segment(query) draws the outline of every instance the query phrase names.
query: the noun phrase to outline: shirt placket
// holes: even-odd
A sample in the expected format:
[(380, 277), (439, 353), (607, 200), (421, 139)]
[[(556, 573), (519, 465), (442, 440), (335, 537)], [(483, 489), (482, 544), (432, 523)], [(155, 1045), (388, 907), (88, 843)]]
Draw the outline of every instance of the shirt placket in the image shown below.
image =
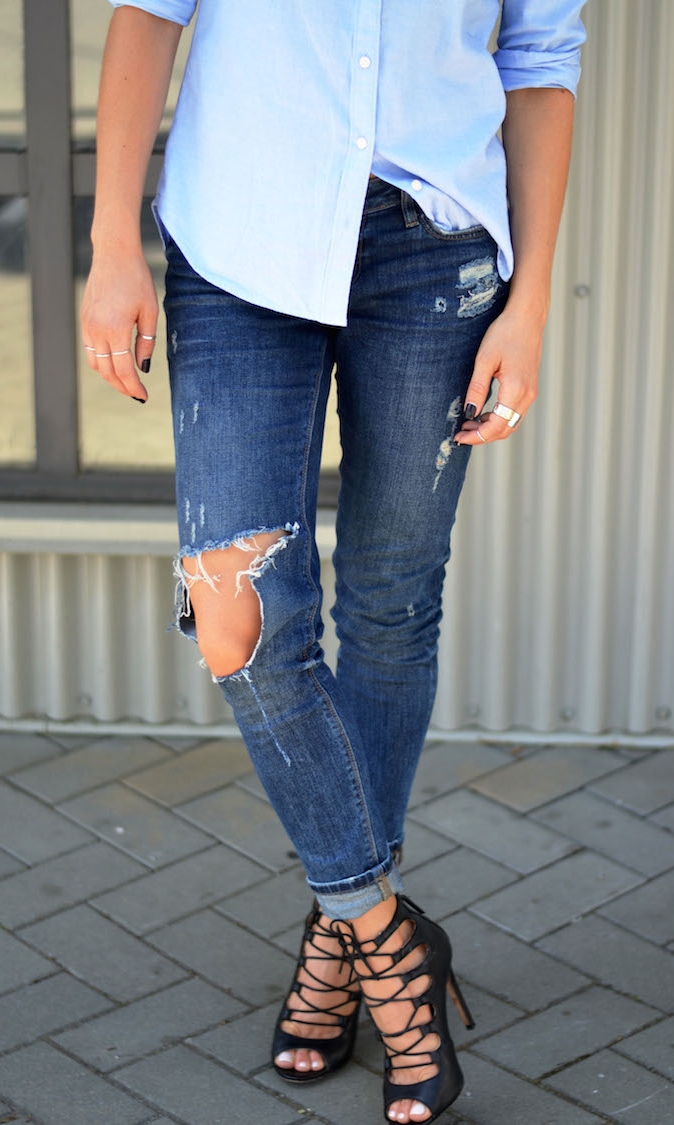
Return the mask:
[(381, 12), (383, 0), (359, 0), (355, 7), (353, 45), (350, 63), (351, 79), (348, 141), (333, 220), (323, 283), (322, 303), (328, 323), (333, 317), (336, 307), (343, 309), (348, 302), (348, 295), (357, 247), (363, 205), (375, 148), (377, 94), (381, 37)]

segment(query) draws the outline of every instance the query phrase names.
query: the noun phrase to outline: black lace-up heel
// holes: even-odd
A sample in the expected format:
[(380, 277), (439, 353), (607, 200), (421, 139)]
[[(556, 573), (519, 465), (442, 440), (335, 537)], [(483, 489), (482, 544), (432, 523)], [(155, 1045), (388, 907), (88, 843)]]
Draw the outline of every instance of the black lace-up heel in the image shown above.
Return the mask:
[[(272, 1049), (275, 1070), (284, 1079), (294, 1082), (306, 1082), (319, 1079), (343, 1066), (351, 1056), (355, 1041), (361, 996), (356, 974), (352, 967), (343, 959), (343, 964), (349, 971), (343, 984), (337, 987), (324, 983), (309, 967), (309, 962), (334, 961), (335, 957), (320, 946), (315, 939), (323, 937), (334, 941), (336, 934), (321, 923), (321, 911), (315, 902), (313, 908), (306, 920), (301, 949), (291, 990), (276, 1023)], [(319, 1070), (298, 1071), (293, 1068), (284, 1068), (276, 1064), (276, 1058), (282, 1051), (306, 1049), (321, 1053), (325, 1066)], [(300, 1037), (282, 1030), (281, 1024), (285, 1021), (315, 1026), (319, 1024), (343, 1029), (334, 1038), (316, 1038)], [(335, 1003), (327, 1007), (320, 1007), (314, 1001), (316, 994), (324, 994), (333, 993), (337, 998)], [(298, 996), (305, 1006), (301, 1008), (292, 1007), (293, 996)], [(299, 979), (301, 969), (312, 983), (305, 983)]]
[[(393, 1032), (378, 1032), (386, 1051), (386, 1066), (384, 1086), (384, 1110), (387, 1121), (389, 1108), (395, 1102), (409, 1099), (423, 1103), (430, 1115), (420, 1125), (429, 1125), (459, 1096), (464, 1080), (447, 1025), (445, 988), (449, 991), (467, 1029), (475, 1025), (451, 967), (451, 946), (446, 933), (407, 898), (400, 896), (392, 919), (386, 928), (372, 939), (360, 941), (356, 938), (352, 923), (344, 921), (333, 922), (333, 931), (341, 937), (346, 954), (357, 974), (370, 1012), (376, 1017), (376, 1010), (389, 1003), (404, 1002), (412, 1005), (412, 1012), (402, 1028)], [(437, 1073), (425, 1080), (407, 1084), (391, 1080), (398, 1072), (433, 1065)], [(371, 997), (368, 982), (397, 979), (401, 982), (386, 998)], [(406, 921), (411, 923), (412, 931), (398, 950), (382, 952), (382, 948)], [(426, 975), (431, 981), (421, 994), (414, 997), (403, 995), (408, 984)], [(420, 964), (402, 972), (397, 968), (413, 951), (424, 950)], [(425, 1006), (430, 1009), (430, 1017), (423, 1023), (414, 1023), (418, 1011)], [(429, 1036), (437, 1036), (438, 1046), (432, 1049), (422, 1046)], [(415, 1033), (414, 1041), (403, 1047), (400, 1040)]]

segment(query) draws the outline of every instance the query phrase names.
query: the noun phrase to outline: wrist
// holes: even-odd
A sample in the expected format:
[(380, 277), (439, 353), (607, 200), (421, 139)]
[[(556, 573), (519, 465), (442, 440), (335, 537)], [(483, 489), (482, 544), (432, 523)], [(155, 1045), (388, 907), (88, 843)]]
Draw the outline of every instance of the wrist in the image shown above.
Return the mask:
[(550, 292), (547, 286), (526, 287), (515, 283), (513, 279), (506, 307), (509, 313), (525, 318), (529, 322), (538, 323), (542, 329), (546, 322), (548, 316), (550, 304)]

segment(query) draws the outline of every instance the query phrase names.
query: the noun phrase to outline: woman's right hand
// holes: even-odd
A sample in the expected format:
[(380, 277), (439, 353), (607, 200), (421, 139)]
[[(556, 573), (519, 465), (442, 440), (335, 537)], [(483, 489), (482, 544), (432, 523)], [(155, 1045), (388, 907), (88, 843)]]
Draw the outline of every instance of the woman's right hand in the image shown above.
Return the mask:
[(89, 366), (120, 393), (144, 401), (148, 399), (148, 391), (138, 375), (137, 368), (147, 374), (154, 347), (158, 314), (158, 304), (154, 283), (141, 249), (128, 250), (115, 247), (95, 250), (91, 270), (87, 281), (80, 314), (82, 337)]

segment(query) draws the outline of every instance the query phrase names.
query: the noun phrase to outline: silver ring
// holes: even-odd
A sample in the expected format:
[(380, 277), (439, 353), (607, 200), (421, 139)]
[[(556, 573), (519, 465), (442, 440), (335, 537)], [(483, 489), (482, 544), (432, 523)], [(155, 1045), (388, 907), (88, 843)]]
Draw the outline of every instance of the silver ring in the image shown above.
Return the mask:
[(522, 418), (522, 415), (511, 408), (497, 401), (491, 412), (505, 420), (510, 428), (514, 428)]
[(131, 350), (132, 349), (128, 348), (122, 351), (115, 351), (109, 354), (112, 356), (119, 356), (127, 354), (131, 354)]
[(477, 428), (476, 431), (477, 435), (481, 440), (482, 442), (487, 443), (487, 441), (480, 432), (479, 428)]
[(95, 346), (91, 345), (85, 345), (87, 344), (83, 345), (85, 350), (91, 351), (95, 352)]
[(95, 353), (95, 357), (98, 358), (110, 358), (112, 355), (112, 353)]
[(138, 335), (141, 339), (148, 340), (152, 341), (156, 339), (156, 335), (147, 335), (140, 333), (138, 333)]

